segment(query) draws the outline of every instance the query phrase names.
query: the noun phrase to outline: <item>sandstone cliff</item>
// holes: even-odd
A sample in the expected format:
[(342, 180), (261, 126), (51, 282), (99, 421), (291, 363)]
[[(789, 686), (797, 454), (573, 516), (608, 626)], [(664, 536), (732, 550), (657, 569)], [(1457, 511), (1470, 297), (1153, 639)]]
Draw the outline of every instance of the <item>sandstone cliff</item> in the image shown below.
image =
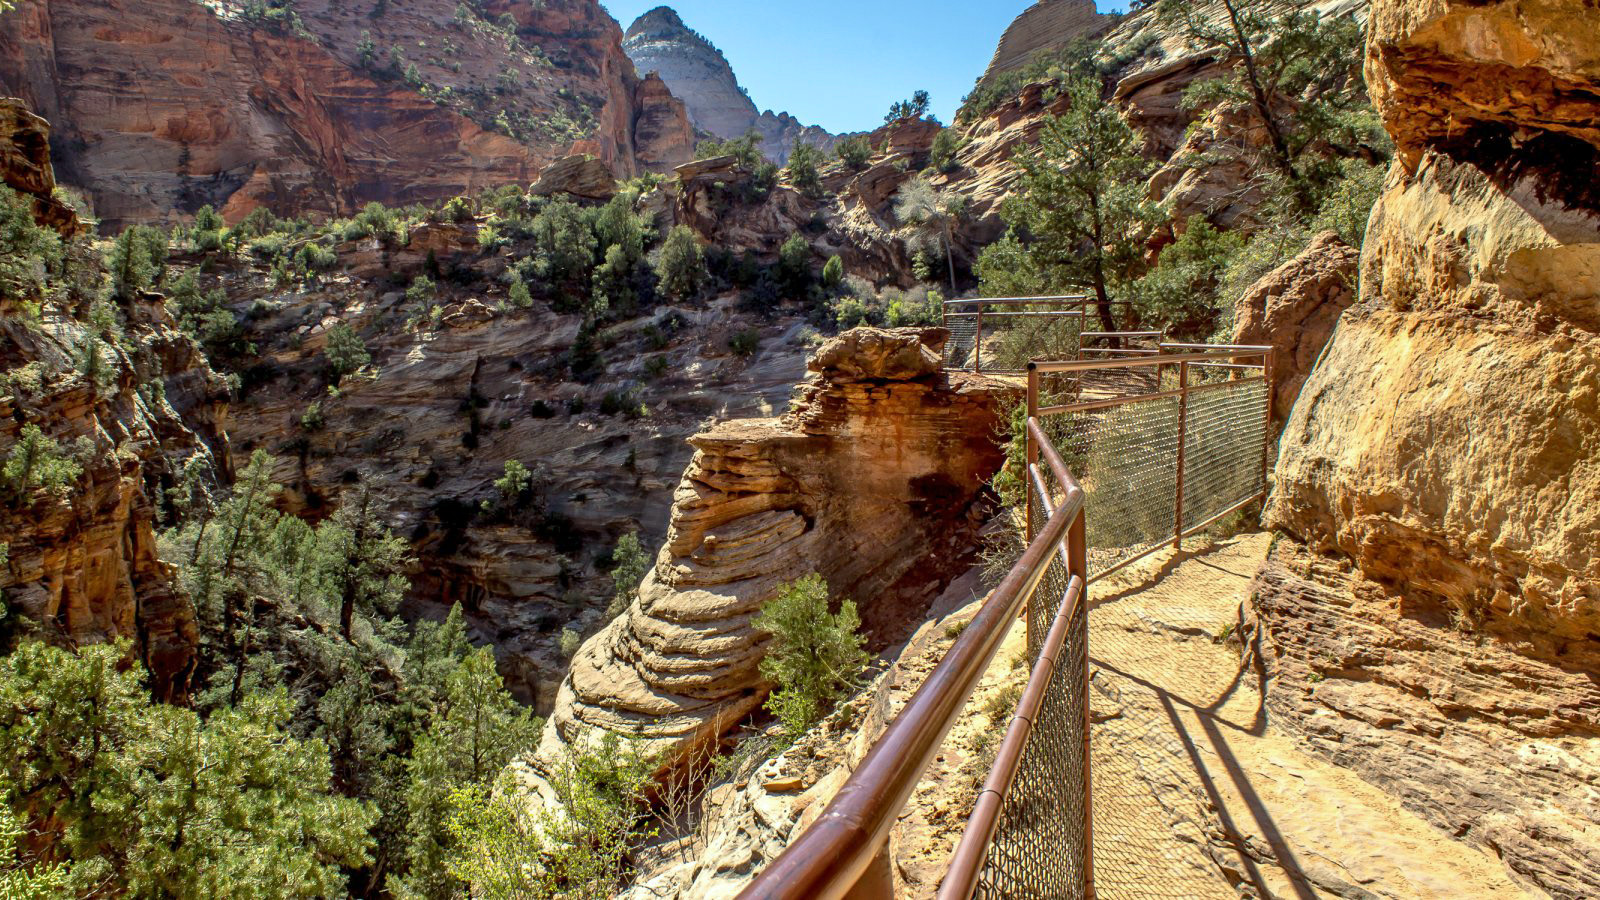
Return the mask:
[(991, 82), (1001, 74), (1021, 67), (1041, 51), (1065, 47), (1080, 38), (1094, 36), (1114, 25), (1115, 17), (1098, 13), (1095, 0), (1039, 0), (1016, 18), (1004, 33), (993, 57), (979, 82), (980, 86)]
[(1593, 896), (1600, 887), (1600, 836), (1594, 831), (1593, 778), (1600, 752), (1594, 681), (1600, 674), (1600, 570), (1593, 548), (1599, 530), (1600, 332), (1600, 208), (1587, 175), (1600, 157), (1600, 21), (1586, 2), (1382, 0), (1373, 4), (1368, 53), (1369, 86), (1401, 155), (1374, 213), (1362, 259), (1360, 302), (1345, 313), (1286, 426), (1269, 519), (1308, 544), (1350, 558), (1357, 581), (1320, 591), (1273, 571), (1265, 574), (1259, 609), (1283, 673), (1277, 702), (1326, 752), (1401, 795), (1441, 827), (1497, 850), (1514, 873), (1557, 897)]
[(256, 21), (242, 2), (202, 4), (186, 0), (38, 0), (20, 6), (0, 20), (0, 90), (23, 98), (60, 128), (54, 146), (63, 181), (86, 191), (105, 223), (175, 221), (209, 203), (233, 222), (260, 205), (287, 216), (349, 214), (371, 200), (397, 205), (451, 197), (485, 187), (528, 182), (549, 162), (575, 152), (598, 156), (622, 176), (686, 161), (689, 149), (680, 110), (659, 91), (641, 83), (620, 48), (620, 29), (596, 0), (491, 0), (471, 8), (446, 0), (400, 4), (301, 0), (294, 20)]
[(940, 350), (947, 335), (942, 329), (885, 331), (858, 328), (824, 345), (811, 360), (812, 375), (783, 419), (727, 422), (692, 438), (696, 454), (677, 490), (667, 540), (632, 607), (578, 652), (547, 727), (535, 765), (559, 759), (563, 746), (598, 728), (642, 737), (660, 750), (687, 752), (716, 738), (760, 705), (768, 687), (757, 670), (766, 640), (749, 622), (782, 583), (821, 573), (836, 596), (856, 599), (867, 631), (878, 648), (900, 639), (919, 622), (946, 581), (968, 568), (985, 511), (986, 483), (1002, 462), (994, 437), (1001, 400), (1013, 389), (981, 377), (943, 373)]
[(641, 75), (657, 74), (686, 105), (694, 127), (724, 139), (740, 138), (753, 129), (762, 136), (764, 153), (778, 162), (786, 162), (793, 147), (800, 142), (831, 152), (839, 138), (816, 126), (806, 126), (787, 113), (760, 112), (738, 80), (726, 57), (701, 35), (687, 27), (674, 9), (660, 6), (637, 19), (627, 30), (623, 48)]
[[(226, 471), (226, 385), (210, 369), (196, 346), (177, 329), (158, 294), (116, 304), (113, 325), (88, 323), (85, 307), (50, 299), (0, 294), (0, 460), (11, 458), (26, 427), (37, 427), (81, 468), (81, 473), (58, 491), (33, 489), (0, 499), (0, 544), (7, 547), (8, 562), (0, 571), (7, 630), (36, 629), (48, 637), (84, 644), (126, 639), (147, 665), (157, 697), (184, 696), (197, 638), (194, 613), (171, 568), (158, 558), (154, 531), (165, 493), (188, 460), (197, 459), (207, 471)], [(36, 200), (41, 222), (72, 238), (86, 229), (54, 200), (45, 124), (12, 101), (0, 102), (0, 162), (6, 183)], [(93, 251), (79, 238), (68, 247), (77, 265), (99, 274)], [(90, 341), (100, 341), (102, 375), (86, 374), (80, 362)]]

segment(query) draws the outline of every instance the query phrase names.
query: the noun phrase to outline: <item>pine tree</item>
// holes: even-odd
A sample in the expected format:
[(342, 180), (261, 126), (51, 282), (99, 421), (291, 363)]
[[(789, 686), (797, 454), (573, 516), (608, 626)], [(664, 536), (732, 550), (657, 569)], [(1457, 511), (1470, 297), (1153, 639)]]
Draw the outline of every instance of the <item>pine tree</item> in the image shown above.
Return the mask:
[(1037, 146), (1021, 151), (1014, 158), (1022, 172), (1017, 189), (1003, 204), (1002, 216), (1010, 227), (1009, 240), (986, 249), (978, 269), (988, 288), (992, 272), (1022, 269), (1035, 273), (1043, 290), (1054, 292), (1086, 290), (1096, 299), (1104, 330), (1117, 331), (1111, 305), (1113, 291), (1142, 274), (1144, 263), (1144, 237), (1160, 212), (1147, 198), (1140, 138), (1113, 106), (1103, 101), (1097, 81), (1078, 77), (1064, 87), (1070, 109), (1045, 123)]
[(672, 229), (661, 249), (656, 267), (663, 291), (679, 300), (690, 300), (697, 296), (707, 274), (703, 252), (698, 239), (690, 228), (680, 225)]

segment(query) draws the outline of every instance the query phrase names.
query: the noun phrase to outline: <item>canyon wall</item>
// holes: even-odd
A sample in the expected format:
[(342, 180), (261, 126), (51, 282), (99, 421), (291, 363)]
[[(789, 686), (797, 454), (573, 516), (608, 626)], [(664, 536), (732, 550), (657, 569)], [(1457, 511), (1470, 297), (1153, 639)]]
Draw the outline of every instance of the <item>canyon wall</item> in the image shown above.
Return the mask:
[(417, 0), (403, 4), (305, 0), (296, 4), (299, 27), (250, 21), (242, 3), (203, 4), (181, 0), (33, 0), (0, 18), (0, 91), (21, 97), (59, 128), (53, 147), (61, 179), (86, 193), (105, 224), (175, 221), (209, 203), (234, 222), (261, 205), (281, 215), (348, 215), (371, 200), (393, 205), (443, 199), (487, 187), (529, 182), (551, 161), (577, 153), (595, 155), (622, 177), (687, 161), (689, 148), (679, 110), (657, 91), (643, 90), (620, 46), (620, 29), (596, 0), (492, 0), (464, 19), (450, 0)]
[(1521, 880), (1558, 898), (1592, 897), (1600, 890), (1595, 771), (1600, 770), (1600, 565), (1594, 551), (1600, 523), (1600, 199), (1592, 182), (1600, 149), (1600, 20), (1585, 0), (1378, 0), (1372, 6), (1367, 71), (1370, 89), (1400, 154), (1373, 214), (1361, 263), (1360, 300), (1345, 313), (1286, 425), (1268, 520), (1300, 542), (1349, 562), (1348, 574), (1286, 546), (1256, 591), (1278, 719), (1455, 835), (1493, 848)]
[[(89, 341), (102, 338), (101, 326), (91, 326), (83, 309), (29, 309), (30, 298), (0, 293), (0, 461), (14, 457), (25, 428), (36, 427), (82, 470), (59, 491), (9, 484), (0, 505), (0, 544), (8, 549), (0, 574), (7, 633), (35, 629), (48, 638), (82, 644), (127, 639), (150, 671), (151, 687), (158, 697), (181, 698), (186, 692), (197, 639), (194, 612), (171, 567), (158, 557), (154, 532), (162, 499), (188, 461), (198, 457), (207, 471), (226, 471), (227, 388), (191, 341), (179, 331), (158, 294), (118, 303), (119, 338), (102, 342), (104, 378), (82, 375), (80, 363)], [(13, 101), (0, 101), (0, 161), (6, 182), (47, 211), (38, 221), (71, 238), (84, 230), (70, 212), (54, 207), (46, 125)], [(67, 252), (84, 255), (95, 251), (77, 242)]]
[(654, 749), (686, 752), (712, 740), (759, 707), (769, 687), (757, 670), (768, 637), (751, 626), (752, 618), (781, 585), (814, 573), (824, 576), (834, 596), (854, 598), (875, 649), (905, 638), (920, 622), (945, 583), (971, 566), (979, 529), (989, 510), (985, 485), (1003, 462), (995, 437), (1002, 400), (1015, 389), (983, 377), (944, 372), (940, 352), (948, 334), (942, 329), (856, 329), (823, 345), (809, 363), (813, 373), (788, 414), (780, 419), (726, 422), (692, 438), (696, 453), (676, 492), (667, 539), (631, 608), (579, 650), (545, 731), (535, 766), (558, 762), (564, 746), (596, 728), (644, 738)]
[(762, 135), (762, 152), (779, 163), (786, 162), (793, 147), (800, 142), (831, 152), (839, 138), (816, 126), (806, 126), (787, 113), (761, 112), (738, 82), (736, 74), (722, 53), (701, 35), (687, 27), (677, 13), (669, 7), (659, 7), (644, 14), (629, 27), (622, 46), (642, 76), (658, 75), (685, 104), (695, 128), (725, 140), (739, 138), (753, 130)]

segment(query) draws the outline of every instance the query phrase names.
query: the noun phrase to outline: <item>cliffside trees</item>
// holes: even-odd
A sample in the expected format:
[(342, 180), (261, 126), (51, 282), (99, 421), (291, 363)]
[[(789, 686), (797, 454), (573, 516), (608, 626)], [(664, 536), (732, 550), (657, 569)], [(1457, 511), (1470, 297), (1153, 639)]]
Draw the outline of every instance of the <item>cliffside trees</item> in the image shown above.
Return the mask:
[(1261, 162), (1277, 170), (1288, 193), (1302, 215), (1313, 215), (1320, 204), (1319, 189), (1333, 175), (1319, 159), (1306, 159), (1307, 151), (1321, 144), (1330, 148), (1336, 156), (1374, 155), (1386, 141), (1365, 96), (1361, 72), (1361, 26), (1349, 17), (1325, 18), (1314, 11), (1287, 10), (1270, 0), (1216, 0), (1205, 4), (1184, 0), (1159, 0), (1158, 21), (1236, 65), (1229, 76), (1197, 82), (1185, 96), (1186, 104), (1195, 109), (1223, 104), (1250, 108), (1269, 138)]
[(791, 184), (804, 195), (813, 199), (821, 198), (822, 184), (819, 172), (819, 167), (823, 160), (821, 151), (807, 144), (797, 143), (791, 153), (787, 169)]
[(624, 612), (637, 596), (641, 584), (648, 572), (652, 559), (639, 540), (638, 535), (636, 531), (622, 535), (612, 553), (613, 568), (611, 574), (615, 592), (607, 610), (607, 618), (614, 618)]
[(939, 191), (925, 178), (918, 176), (905, 183), (898, 192), (895, 203), (896, 216), (908, 232), (907, 246), (914, 251), (940, 250), (947, 262), (952, 296), (958, 293), (951, 235), (953, 226), (966, 211), (966, 196), (951, 190)]
[(57, 443), (46, 436), (37, 425), (23, 425), (20, 436), (0, 470), (0, 476), (12, 492), (12, 504), (19, 507), (30, 505), (34, 491), (41, 489), (53, 494), (61, 494), (73, 484), (82, 473), (82, 464)]
[(1045, 123), (1038, 145), (1019, 152), (1014, 159), (1023, 171), (1017, 189), (1004, 203), (1001, 214), (1010, 227), (1008, 239), (985, 250), (978, 268), (987, 288), (996, 279), (1015, 279), (1019, 269), (1037, 282), (1031, 289), (1044, 292), (1086, 291), (1096, 299), (1104, 330), (1117, 331), (1111, 304), (1118, 289), (1143, 273), (1143, 233), (1157, 220), (1158, 209), (1147, 200), (1140, 138), (1113, 106), (1102, 101), (1099, 81), (1081, 77), (1070, 80), (1063, 89), (1070, 99), (1069, 111)]
[(680, 225), (673, 228), (660, 250), (656, 268), (662, 291), (673, 298), (683, 301), (692, 299), (697, 296), (707, 274), (704, 254), (698, 239), (691, 228)]
[(346, 893), (342, 868), (364, 865), (372, 843), (366, 832), (375, 818), (370, 805), (331, 794), (327, 755), (320, 741), (296, 738), (288, 731), (291, 705), (283, 692), (252, 694), (236, 707), (217, 711), (204, 720), (190, 710), (150, 703), (135, 672), (124, 670), (125, 648), (104, 646), (68, 651), (28, 640), (0, 662), (0, 767), (12, 775), (0, 788), (0, 800), (41, 837), (44, 847), (35, 878), (59, 863), (73, 894), (86, 896), (108, 890), (127, 896), (331, 896)]
[(848, 168), (859, 171), (867, 166), (874, 151), (867, 137), (863, 135), (858, 135), (843, 139), (836, 147), (836, 156)]
[(893, 124), (914, 119), (919, 119), (927, 115), (931, 106), (931, 98), (929, 92), (925, 90), (917, 90), (911, 99), (898, 101), (891, 105), (889, 112), (885, 117), (885, 124)]
[(359, 335), (348, 324), (340, 323), (332, 327), (328, 333), (325, 353), (335, 381), (339, 380), (358, 371), (371, 361), (371, 356)]
[(167, 236), (158, 230), (143, 226), (132, 226), (121, 233), (114, 242), (107, 260), (107, 267), (111, 274), (114, 294), (120, 299), (131, 300), (141, 291), (150, 289), (159, 282), (164, 273), (168, 250)]

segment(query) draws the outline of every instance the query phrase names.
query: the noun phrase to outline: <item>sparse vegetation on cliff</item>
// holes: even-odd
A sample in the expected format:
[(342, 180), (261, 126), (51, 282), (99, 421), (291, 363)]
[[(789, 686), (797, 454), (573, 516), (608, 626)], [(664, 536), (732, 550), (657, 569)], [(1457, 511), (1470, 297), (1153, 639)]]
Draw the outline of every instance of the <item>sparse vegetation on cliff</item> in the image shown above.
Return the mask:
[(777, 686), (765, 704), (778, 718), (789, 736), (797, 737), (821, 719), (859, 682), (868, 661), (856, 606), (852, 600), (841, 600), (838, 613), (830, 612), (830, 593), (822, 577), (813, 575), (780, 587), (775, 597), (766, 603), (751, 625), (773, 637), (760, 667), (762, 674)]

